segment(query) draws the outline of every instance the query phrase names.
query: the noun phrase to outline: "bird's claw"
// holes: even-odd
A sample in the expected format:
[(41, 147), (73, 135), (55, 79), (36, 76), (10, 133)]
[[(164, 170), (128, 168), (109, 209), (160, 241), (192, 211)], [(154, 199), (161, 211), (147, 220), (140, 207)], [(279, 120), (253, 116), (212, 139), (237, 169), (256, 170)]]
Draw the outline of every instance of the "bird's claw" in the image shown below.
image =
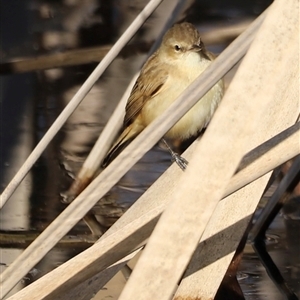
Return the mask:
[(177, 164), (181, 169), (181, 170), (185, 171), (186, 168), (188, 164), (188, 161), (184, 158), (178, 154), (174, 152), (172, 154), (172, 161), (177, 163)]

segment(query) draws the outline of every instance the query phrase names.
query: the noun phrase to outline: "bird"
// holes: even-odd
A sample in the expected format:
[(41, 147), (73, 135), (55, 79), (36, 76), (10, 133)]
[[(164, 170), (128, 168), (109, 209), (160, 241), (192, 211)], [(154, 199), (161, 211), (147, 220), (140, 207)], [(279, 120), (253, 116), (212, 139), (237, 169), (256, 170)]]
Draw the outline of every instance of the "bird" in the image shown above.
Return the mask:
[[(189, 85), (215, 60), (215, 56), (206, 49), (198, 31), (192, 23), (184, 22), (174, 25), (166, 32), (158, 49), (151, 55), (142, 68), (140, 74), (135, 83), (126, 104), (125, 113), (122, 132), (107, 154), (102, 163), (103, 168), (107, 167), (110, 162), (147, 126), (156, 118), (164, 112)], [(173, 139), (178, 139), (183, 141), (195, 135), (208, 125), (223, 96), (224, 90), (224, 84), (222, 78), (167, 132), (162, 140), (166, 145), (171, 154), (172, 158), (179, 166), (182, 170), (186, 169), (188, 162), (182, 157), (173, 151), (164, 138)]]

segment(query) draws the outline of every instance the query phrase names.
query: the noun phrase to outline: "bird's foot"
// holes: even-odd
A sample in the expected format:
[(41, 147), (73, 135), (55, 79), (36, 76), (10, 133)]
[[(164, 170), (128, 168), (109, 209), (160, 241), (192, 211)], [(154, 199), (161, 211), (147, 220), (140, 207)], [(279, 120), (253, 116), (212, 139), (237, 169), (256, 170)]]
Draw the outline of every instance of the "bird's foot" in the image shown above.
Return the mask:
[(185, 171), (186, 168), (188, 164), (188, 161), (177, 153), (174, 152), (170, 155), (172, 155), (172, 161), (177, 163), (177, 164), (181, 169), (181, 170)]
[(164, 138), (162, 138), (162, 140), (166, 146), (172, 157), (172, 162), (176, 162), (179, 167), (184, 171), (186, 168), (188, 164), (188, 161), (177, 153), (173, 151)]

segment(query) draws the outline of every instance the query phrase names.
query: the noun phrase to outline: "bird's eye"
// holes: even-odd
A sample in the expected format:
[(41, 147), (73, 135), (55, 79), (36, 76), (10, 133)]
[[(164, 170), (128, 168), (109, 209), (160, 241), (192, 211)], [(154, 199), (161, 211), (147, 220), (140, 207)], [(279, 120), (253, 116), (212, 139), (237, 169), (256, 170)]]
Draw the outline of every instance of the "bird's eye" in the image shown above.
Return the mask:
[(176, 52), (177, 50), (177, 52), (181, 50), (181, 47), (179, 45), (175, 45), (174, 48)]

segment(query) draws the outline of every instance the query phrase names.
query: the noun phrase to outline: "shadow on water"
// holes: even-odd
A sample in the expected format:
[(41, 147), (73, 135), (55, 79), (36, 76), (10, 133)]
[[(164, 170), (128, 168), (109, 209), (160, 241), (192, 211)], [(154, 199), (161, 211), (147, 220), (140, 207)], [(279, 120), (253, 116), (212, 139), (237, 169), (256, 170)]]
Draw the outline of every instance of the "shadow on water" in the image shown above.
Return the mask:
[[(60, 193), (67, 189), (103, 128), (130, 80), (146, 57), (144, 53), (124, 59), (118, 58), (112, 64), (46, 150), (1, 212), (1, 265), (2, 271), (18, 256), (22, 248), (30, 243), (66, 206), (61, 200)], [(53, 53), (76, 48), (104, 45), (114, 42), (144, 5), (144, 1), (127, 1), (121, 2), (93, 0), (85, 1), (46, 1), (30, 0), (24, 1), (12, 0), (8, 2), (1, 0), (1, 63), (11, 58)], [(97, 64), (86, 65), (14, 75), (1, 76), (1, 186), (3, 190), (63, 108)], [(107, 228), (166, 170), (170, 164), (169, 155), (157, 145), (94, 207), (93, 211)], [(268, 232), (268, 242), (267, 247), (289, 284), (299, 293), (300, 280), (299, 241), (299, 204), (286, 206), (276, 218)], [(221, 1), (211, 1), (209, 6), (203, 1), (198, 1), (188, 12), (188, 20), (198, 25), (199, 29), (203, 31), (259, 14), (270, 1), (230, 1), (225, 4)], [(12, 293), (33, 281), (91, 245), (95, 240), (85, 223), (80, 221), (76, 226), (23, 280)], [(247, 300), (262, 299), (283, 299), (269, 278), (251, 247), (247, 244), (239, 272), (238, 279)], [(165, 8), (161, 8), (154, 17), (149, 19), (133, 41), (154, 41), (158, 30), (154, 24), (162, 22)], [(212, 49), (220, 52), (225, 45), (216, 45)]]

